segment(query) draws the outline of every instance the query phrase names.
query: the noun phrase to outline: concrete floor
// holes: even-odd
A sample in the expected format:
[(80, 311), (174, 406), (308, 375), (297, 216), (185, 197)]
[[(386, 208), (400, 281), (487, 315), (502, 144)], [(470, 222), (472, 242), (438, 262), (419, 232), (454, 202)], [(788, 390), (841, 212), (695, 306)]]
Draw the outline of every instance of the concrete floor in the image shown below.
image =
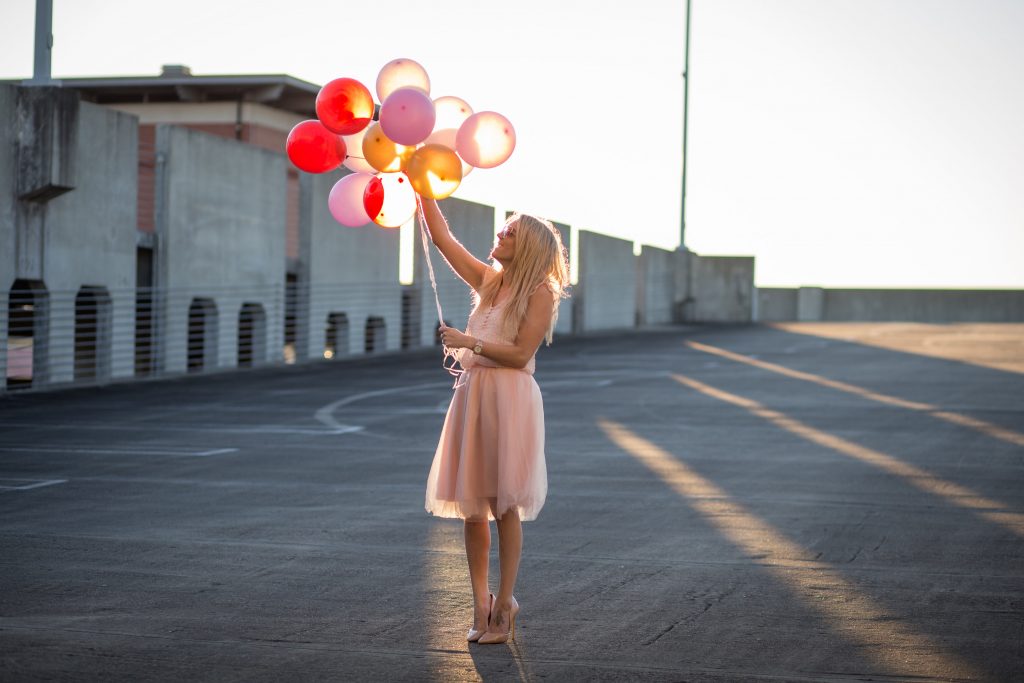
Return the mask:
[[(824, 336), (814, 335), (798, 327), (703, 327), (563, 341), (539, 353), (537, 377), (546, 401), (550, 492), (540, 519), (525, 526), (525, 550), (517, 593), (523, 608), (514, 645), (466, 645), (470, 605), (459, 521), (433, 519), (423, 512), (423, 486), (451, 389), (437, 356), (425, 354), (0, 398), (0, 680), (278, 681), (335, 680), (1024, 680), (1024, 374)], [(947, 338), (970, 326), (932, 327), (921, 333)]]

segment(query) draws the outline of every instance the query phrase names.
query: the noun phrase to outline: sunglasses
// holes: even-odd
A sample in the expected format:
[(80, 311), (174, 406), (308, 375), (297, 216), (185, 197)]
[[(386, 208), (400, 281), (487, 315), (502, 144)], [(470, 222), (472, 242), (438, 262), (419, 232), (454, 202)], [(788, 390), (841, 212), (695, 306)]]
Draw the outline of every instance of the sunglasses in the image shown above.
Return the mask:
[(515, 234), (517, 225), (513, 224), (505, 227), (497, 233), (497, 239), (505, 239), (509, 237), (513, 237)]

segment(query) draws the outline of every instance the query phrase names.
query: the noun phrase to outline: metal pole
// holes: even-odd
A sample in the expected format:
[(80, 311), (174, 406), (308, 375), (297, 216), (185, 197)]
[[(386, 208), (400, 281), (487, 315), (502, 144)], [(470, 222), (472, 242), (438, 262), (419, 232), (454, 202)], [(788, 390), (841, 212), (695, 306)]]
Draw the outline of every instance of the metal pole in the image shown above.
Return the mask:
[(27, 85), (53, 85), (51, 70), (51, 62), (53, 41), (52, 30), (52, 0), (37, 0), (36, 7), (34, 58), (34, 74), (32, 80), (25, 83)]
[(685, 248), (686, 216), (686, 199), (687, 157), (688, 147), (687, 142), (688, 120), (688, 90), (690, 69), (689, 62), (691, 0), (686, 0), (686, 25), (685, 56), (683, 77), (684, 81), (683, 135), (681, 212), (680, 241), (680, 248)]

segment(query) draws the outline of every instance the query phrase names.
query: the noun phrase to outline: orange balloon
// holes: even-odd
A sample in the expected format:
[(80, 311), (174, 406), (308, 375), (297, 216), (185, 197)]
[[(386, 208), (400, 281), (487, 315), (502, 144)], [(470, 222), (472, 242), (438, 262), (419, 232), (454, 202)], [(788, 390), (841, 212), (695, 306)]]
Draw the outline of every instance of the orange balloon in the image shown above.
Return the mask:
[(462, 161), (454, 151), (443, 145), (437, 144), (428, 144), (416, 150), (408, 162), (405, 172), (417, 193), (424, 197), (436, 199), (442, 199), (451, 195), (458, 187), (462, 178)]
[(363, 157), (368, 164), (378, 171), (384, 173), (394, 173), (404, 170), (407, 162), (416, 150), (415, 146), (408, 146), (397, 144), (385, 135), (378, 122), (373, 124), (367, 131), (362, 142), (362, 149)]
[[(424, 142), (424, 144), (438, 144), (446, 147), (456, 152), (456, 143), (457, 129), (443, 129), (434, 131)], [(474, 167), (469, 164), (460, 157), (462, 168), (462, 177), (463, 179), (471, 173)]]

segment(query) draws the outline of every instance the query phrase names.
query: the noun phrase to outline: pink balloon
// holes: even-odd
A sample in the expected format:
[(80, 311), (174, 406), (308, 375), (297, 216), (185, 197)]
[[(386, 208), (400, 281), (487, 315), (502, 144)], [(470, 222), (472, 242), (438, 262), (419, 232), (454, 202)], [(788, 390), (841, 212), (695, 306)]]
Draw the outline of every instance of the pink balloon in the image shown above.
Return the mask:
[(508, 159), (514, 150), (516, 139), (514, 129), (508, 119), (496, 112), (484, 111), (472, 115), (460, 126), (456, 139), (456, 150), (462, 159), (473, 166), (480, 168), (491, 168), (499, 165)]
[(375, 176), (365, 173), (353, 173), (342, 178), (334, 185), (329, 194), (328, 201), (328, 208), (333, 217), (341, 224), (350, 227), (359, 227), (373, 222), (364, 207), (363, 196), (366, 187)]
[(410, 146), (418, 144), (429, 136), (434, 126), (436, 117), (433, 103), (427, 94), (417, 88), (411, 87), (404, 87), (396, 90), (382, 103), (380, 110), (380, 125), (386, 137), (400, 144)]

